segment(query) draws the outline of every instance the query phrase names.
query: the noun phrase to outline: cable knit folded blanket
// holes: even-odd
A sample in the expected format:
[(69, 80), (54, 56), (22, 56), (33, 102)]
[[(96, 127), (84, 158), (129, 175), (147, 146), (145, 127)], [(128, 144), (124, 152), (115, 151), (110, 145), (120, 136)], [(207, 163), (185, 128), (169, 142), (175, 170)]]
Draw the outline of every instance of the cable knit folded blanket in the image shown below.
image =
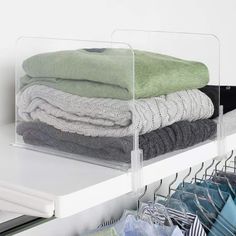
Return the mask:
[[(86, 97), (92, 97), (115, 98), (125, 100), (133, 98), (133, 52), (127, 49), (109, 48), (99, 49), (86, 49), (45, 53), (33, 56), (25, 60), (23, 64), (23, 68), (26, 74), (21, 80), (21, 89), (35, 84), (44, 85), (73, 94)], [(183, 90), (200, 88), (205, 86), (209, 81), (209, 76), (207, 67), (200, 62), (188, 61), (165, 55), (143, 51), (134, 50), (135, 78), (135, 98), (143, 98), (163, 95)]]
[[(124, 162), (130, 162), (130, 153), (133, 148), (133, 141), (132, 137), (113, 138), (111, 137), (90, 137), (61, 131), (41, 122), (23, 122), (18, 124), (17, 129), (17, 133), (22, 136), (25, 143), (33, 145), (47, 147), (66, 152), (94, 157), (102, 159)], [(164, 128), (156, 130), (140, 136), (139, 141), (140, 148), (143, 149), (144, 161), (172, 151), (186, 148), (204, 141), (212, 137), (216, 132), (216, 123), (212, 120), (204, 119), (192, 122), (186, 121), (181, 121)]]
[(17, 103), (19, 117), (24, 121), (31, 121), (38, 120), (53, 126), (61, 131), (75, 133), (88, 136), (98, 136), (119, 137), (130, 136), (134, 134), (134, 127), (141, 135), (172, 124), (178, 121), (185, 120), (192, 121), (211, 117), (214, 111), (213, 105), (210, 99), (205, 94), (198, 90), (187, 90), (152, 98), (135, 100), (134, 104), (130, 101), (112, 99), (96, 98), (88, 98), (70, 94), (45, 86), (39, 85), (35, 85), (26, 89), (22, 92), (18, 94)]

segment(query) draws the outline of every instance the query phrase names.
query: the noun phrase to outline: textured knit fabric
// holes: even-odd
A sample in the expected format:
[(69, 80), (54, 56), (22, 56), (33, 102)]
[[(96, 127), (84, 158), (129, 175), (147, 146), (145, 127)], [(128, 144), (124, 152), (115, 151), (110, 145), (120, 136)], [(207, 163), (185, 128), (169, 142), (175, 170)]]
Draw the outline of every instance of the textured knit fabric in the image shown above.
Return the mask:
[[(130, 162), (130, 155), (133, 148), (133, 138), (131, 137), (114, 138), (110, 137), (90, 137), (61, 131), (51, 126), (41, 122), (23, 122), (18, 124), (17, 129), (17, 133), (23, 137), (25, 143), (38, 146), (49, 147), (66, 152), (111, 160), (114, 160), (124, 162)], [(207, 140), (216, 133), (216, 125), (214, 121), (205, 119), (206, 120), (199, 120), (192, 122), (184, 121), (178, 122), (170, 126), (150, 132), (139, 137), (139, 146), (143, 151), (144, 161), (172, 151), (186, 148)]]
[(133, 135), (135, 129), (142, 134), (167, 126), (182, 120), (194, 121), (200, 119), (210, 118), (214, 111), (213, 105), (210, 99), (203, 93), (198, 90), (187, 90), (152, 98), (135, 100), (134, 105), (129, 101), (113, 99), (95, 98), (88, 98), (70, 94), (45, 86), (35, 85), (28, 88), (18, 95), (17, 105), (19, 117), (25, 121), (38, 120), (53, 126), (61, 131), (75, 133), (88, 136), (97, 136), (120, 137)]
[(220, 87), (218, 86), (212, 86), (208, 85), (204, 87), (199, 90), (203, 92), (208, 96), (209, 96), (212, 101), (214, 105), (214, 112), (211, 118), (215, 118), (219, 116), (219, 112), (220, 98)]
[[(129, 99), (133, 97), (133, 51), (126, 49), (108, 49), (99, 50), (78, 50), (53, 52), (36, 55), (29, 58), (24, 61), (23, 66), (27, 76), (21, 79), (22, 87), (27, 86), (33, 83), (45, 85), (73, 94), (89, 97), (106, 97), (122, 99)], [(152, 97), (171, 93), (182, 90), (199, 88), (207, 85), (209, 78), (207, 66), (199, 62), (188, 61), (164, 55), (149, 52), (134, 50), (135, 74), (135, 97), (138, 98)]]

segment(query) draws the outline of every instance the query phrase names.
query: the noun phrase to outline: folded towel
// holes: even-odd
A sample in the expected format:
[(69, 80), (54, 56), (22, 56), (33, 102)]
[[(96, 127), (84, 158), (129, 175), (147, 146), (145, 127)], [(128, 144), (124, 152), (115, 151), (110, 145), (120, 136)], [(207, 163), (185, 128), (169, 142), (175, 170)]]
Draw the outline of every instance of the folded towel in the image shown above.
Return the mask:
[[(133, 149), (133, 141), (132, 137), (112, 138), (114, 137), (90, 137), (61, 131), (51, 126), (41, 122), (22, 122), (17, 125), (17, 133), (22, 136), (25, 143), (33, 145), (47, 147), (66, 152), (94, 157), (102, 159), (124, 162), (130, 163), (131, 150)], [(139, 141), (140, 148), (143, 149), (144, 161), (172, 151), (186, 148), (204, 141), (212, 137), (216, 132), (216, 123), (212, 120), (204, 119), (191, 122), (185, 121), (181, 121), (164, 128), (156, 130), (140, 136)]]
[(31, 121), (38, 120), (53, 126), (61, 131), (75, 133), (88, 136), (100, 136), (119, 137), (130, 136), (134, 134), (134, 127), (141, 134), (167, 126), (181, 120), (185, 120), (192, 121), (211, 117), (214, 111), (213, 105), (210, 99), (205, 94), (198, 90), (190, 90), (182, 91), (163, 96), (146, 99), (139, 99), (134, 101), (134, 104), (130, 101), (102, 98), (88, 98), (70, 94), (45, 86), (39, 85), (35, 85), (26, 89), (18, 95), (17, 104), (19, 117), (24, 121)]
[[(106, 49), (87, 49), (45, 53), (33, 56), (25, 60), (23, 64), (23, 68), (27, 75), (21, 79), (21, 88), (35, 84), (42, 85), (46, 85), (69, 93), (86, 97), (104, 97), (130, 100), (133, 96), (133, 53), (127, 49), (114, 49), (108, 48)], [(206, 66), (199, 62), (188, 61), (160, 54), (136, 50), (134, 51), (135, 59), (135, 98), (143, 98), (163, 95), (183, 90), (200, 88), (208, 84), (209, 78), (208, 70)]]
[(223, 105), (224, 110), (223, 108), (224, 113), (226, 113), (236, 109), (235, 96), (236, 98), (236, 86), (220, 86), (208, 85), (203, 88), (199, 89), (203, 92), (208, 96), (210, 97), (215, 107), (214, 112), (212, 119), (213, 118), (217, 117), (219, 114), (219, 104)]
[(219, 116), (219, 112), (220, 98), (220, 91), (219, 86), (207, 86), (209, 85), (206, 86), (202, 88), (200, 88), (200, 92), (201, 91), (207, 95), (212, 101), (214, 106), (214, 112), (211, 118), (215, 118)]

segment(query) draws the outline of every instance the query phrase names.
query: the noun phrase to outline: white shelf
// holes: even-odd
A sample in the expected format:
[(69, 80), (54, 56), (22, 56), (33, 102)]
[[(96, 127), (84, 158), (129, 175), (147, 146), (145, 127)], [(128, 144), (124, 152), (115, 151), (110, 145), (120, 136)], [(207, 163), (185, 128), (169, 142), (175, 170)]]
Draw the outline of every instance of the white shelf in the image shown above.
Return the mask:
[[(14, 142), (14, 124), (1, 127), (0, 132), (0, 210), (10, 210), (22, 214), (26, 214), (44, 217), (49, 217), (53, 215), (57, 217), (66, 217), (83, 211), (97, 205), (125, 194), (131, 191), (131, 182), (130, 173), (82, 162), (24, 149), (14, 147), (9, 144)], [(158, 158), (161, 161), (155, 162), (153, 160), (143, 167), (145, 185), (153, 183), (174, 173), (185, 169), (216, 157), (217, 153), (217, 145), (215, 141), (210, 141), (187, 150), (166, 155)], [(226, 138), (226, 150), (230, 151), (236, 147), (236, 133)]]

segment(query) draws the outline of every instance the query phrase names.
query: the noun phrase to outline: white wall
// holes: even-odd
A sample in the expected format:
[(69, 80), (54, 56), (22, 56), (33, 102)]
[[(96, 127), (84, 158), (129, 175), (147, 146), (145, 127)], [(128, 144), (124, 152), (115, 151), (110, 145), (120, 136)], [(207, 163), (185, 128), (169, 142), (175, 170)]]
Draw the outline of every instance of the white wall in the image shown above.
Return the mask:
[(32, 36), (44, 36), (68, 38), (101, 39), (110, 39), (110, 32), (116, 28), (129, 28), (158, 30), (181, 31), (212, 33), (218, 35), (222, 43), (222, 76), (225, 81), (234, 80), (235, 72), (235, 62), (234, 57), (236, 50), (236, 35), (235, 31), (236, 13), (236, 0), (133, 0), (70, 0), (0, 0), (0, 28), (1, 32), (0, 43), (0, 92), (1, 96), (0, 103), (0, 124), (8, 123), (13, 121), (14, 115), (14, 54), (14, 50), (15, 42), (18, 37), (23, 35)]

